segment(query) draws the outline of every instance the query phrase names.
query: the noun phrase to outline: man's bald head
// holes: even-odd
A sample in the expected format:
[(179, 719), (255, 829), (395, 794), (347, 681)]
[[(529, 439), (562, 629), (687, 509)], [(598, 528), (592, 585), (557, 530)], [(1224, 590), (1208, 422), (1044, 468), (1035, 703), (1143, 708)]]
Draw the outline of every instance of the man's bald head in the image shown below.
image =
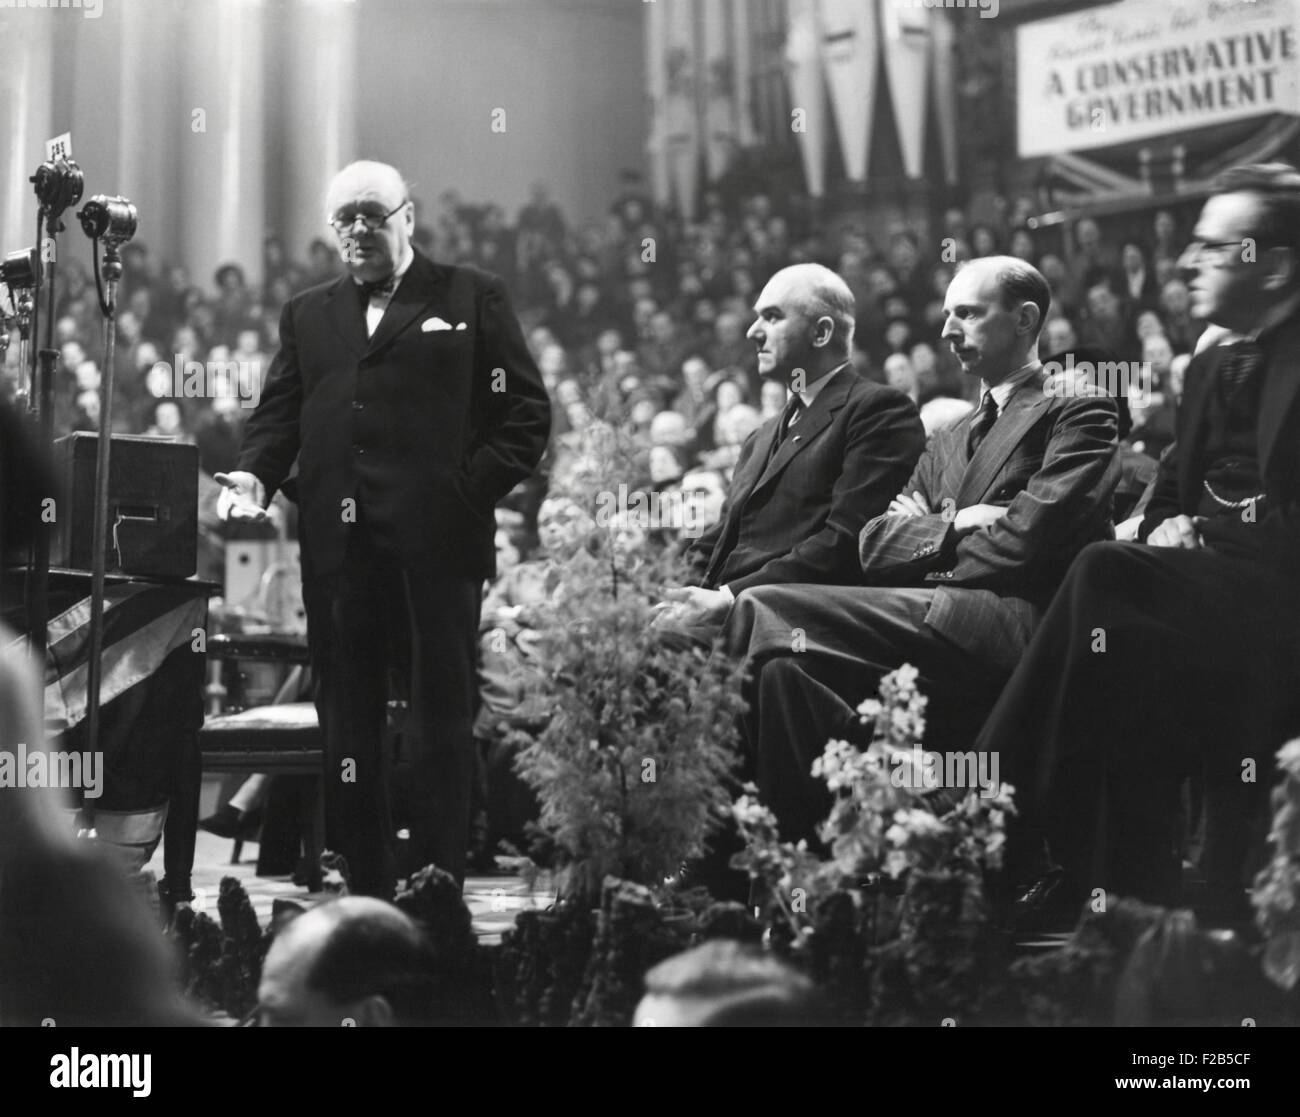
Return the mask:
[(835, 328), (827, 347), (846, 358), (850, 351), (855, 327), (855, 301), (852, 291), (842, 277), (827, 267), (814, 263), (800, 263), (781, 269), (770, 278), (769, 285), (778, 284), (790, 292), (796, 304), (812, 322), (827, 316)]
[(372, 199), (384, 203), (386, 209), (390, 209), (409, 196), (409, 186), (396, 168), (386, 163), (368, 160), (359, 160), (345, 166), (334, 177), (327, 188), (325, 200), (325, 215), (327, 221), (333, 217), (343, 203), (362, 198)]
[(384, 280), (401, 267), (411, 252), (411, 238), (414, 231), (414, 211), (408, 185), (396, 169), (388, 164), (371, 161), (359, 161), (348, 165), (336, 174), (326, 191), (326, 217), (333, 227), (341, 256), (350, 274), (359, 281), (370, 283)]
[(854, 298), (845, 281), (823, 265), (807, 263), (790, 266), (775, 273), (759, 295), (754, 307), (757, 317), (746, 336), (757, 344), (759, 375), (791, 385), (797, 392), (843, 363), (849, 356), (854, 328)]
[(266, 958), (259, 990), (263, 1025), (296, 1026), (389, 1026), (417, 1022), (428, 1016), (433, 962), (427, 941), (416, 923), (393, 905), (368, 897), (346, 897), (320, 905), (297, 917), (279, 932)]

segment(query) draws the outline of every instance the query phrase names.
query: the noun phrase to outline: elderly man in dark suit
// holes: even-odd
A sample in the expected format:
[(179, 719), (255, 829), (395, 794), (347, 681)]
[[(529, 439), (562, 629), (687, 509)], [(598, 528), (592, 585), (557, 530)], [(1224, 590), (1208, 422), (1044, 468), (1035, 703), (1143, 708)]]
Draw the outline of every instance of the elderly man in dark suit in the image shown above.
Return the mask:
[(870, 518), (884, 511), (923, 451), (925, 434), (915, 407), (902, 392), (861, 379), (849, 362), (854, 326), (853, 294), (839, 276), (818, 264), (798, 264), (775, 273), (754, 304), (757, 316), (747, 335), (757, 346), (760, 375), (786, 385), (791, 395), (783, 411), (760, 427), (742, 447), (721, 519), (688, 550), (701, 584), (672, 592), (667, 620), (694, 626), (702, 634), (722, 621), (735, 597), (757, 586), (784, 583), (843, 584), (857, 580), (857, 533)]
[(1111, 494), (1117, 479), (1117, 410), (1114, 400), (1083, 386), (1047, 381), (1035, 353), (1040, 324), (1051, 300), (1048, 284), (1033, 267), (1013, 257), (987, 257), (961, 267), (946, 293), (943, 333), (967, 374), (982, 381), (979, 410), (932, 438), (910, 479), (886, 512), (867, 523), (860, 535), (860, 585), (842, 587), (766, 586), (741, 596), (726, 627), (732, 653), (745, 656), (752, 673), (745, 733), (762, 795), (790, 840), (811, 836), (830, 806), (824, 785), (810, 776), (811, 765), (830, 737), (863, 740), (854, 708), (874, 692), (881, 676), (907, 662), (918, 669), (920, 689), (931, 698), (931, 748), (957, 734), (965, 748), (1027, 643), (1035, 624), (1076, 553), (1090, 541), (1111, 537)]
[(324, 748), (327, 843), (349, 860), (355, 891), (390, 897), (395, 873), (382, 741), (391, 676), (410, 700), (410, 837), (413, 864), (432, 862), (463, 880), (468, 830), (477, 629), (483, 580), (495, 574), (494, 504), (536, 468), (548, 440), (550, 411), (545, 389), (499, 280), (472, 268), (437, 265), (412, 248), (413, 206), (401, 174), (388, 165), (362, 161), (340, 170), (327, 192), (327, 208), (348, 274), (292, 298), (281, 316), (280, 342), (259, 407), (249, 419), (237, 470), (220, 477), (224, 514), (257, 518), (297, 461), (305, 597)]
[(1098, 887), (1165, 901), (1175, 899), (1181, 882), (1175, 821), (1178, 784), (1188, 774), (1203, 781), (1207, 810), (1202, 870), (1210, 887), (1210, 907), (1243, 911), (1242, 868), (1251, 811), (1271, 782), (1272, 752), (1296, 726), (1297, 639), (1300, 630), (1300, 174), (1285, 164), (1230, 169), (1216, 182), (1180, 264), (1190, 273), (1193, 313), (1231, 333), (1192, 360), (1177, 417), (1176, 441), (1164, 457), (1137, 543), (1098, 543), (1081, 553), (980, 737), (980, 747), (999, 751), (1033, 835), (1045, 833), (1058, 869), (1056, 911), (1077, 913), (1077, 901)]

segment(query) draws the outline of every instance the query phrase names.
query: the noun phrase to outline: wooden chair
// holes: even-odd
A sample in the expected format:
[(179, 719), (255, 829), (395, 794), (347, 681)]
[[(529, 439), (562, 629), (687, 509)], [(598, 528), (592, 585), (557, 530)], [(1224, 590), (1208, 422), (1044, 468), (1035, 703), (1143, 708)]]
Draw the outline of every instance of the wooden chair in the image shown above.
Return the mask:
[[(321, 793), (323, 746), (316, 710), (312, 702), (286, 702), (243, 709), (223, 703), (232, 689), (225, 686), (222, 677), (215, 677), (208, 691), (222, 710), (210, 713), (198, 735), (202, 771), (313, 776), (311, 793), (300, 798), (300, 831), (303, 837), (303, 852), (309, 866), (317, 866), (323, 845), (323, 805)], [(295, 634), (224, 634), (210, 637), (207, 644), (210, 661), (225, 665), (225, 674), (237, 662), (270, 662), (302, 666), (309, 662), (305, 637)], [(232, 859), (237, 862), (242, 851), (242, 841), (236, 840)]]

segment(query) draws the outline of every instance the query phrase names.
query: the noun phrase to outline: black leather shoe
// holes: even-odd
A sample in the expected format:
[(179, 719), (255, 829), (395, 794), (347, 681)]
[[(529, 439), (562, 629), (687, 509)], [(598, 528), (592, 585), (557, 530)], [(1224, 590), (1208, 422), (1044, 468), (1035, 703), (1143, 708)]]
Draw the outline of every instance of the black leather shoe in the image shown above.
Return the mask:
[(1082, 898), (1078, 888), (1074, 886), (1063, 869), (1056, 867), (1047, 871), (1022, 890), (1013, 903), (1010, 915), (1010, 929), (1016, 938), (1047, 933), (1072, 931), (1079, 921)]
[(222, 838), (234, 840), (250, 840), (255, 837), (262, 821), (262, 808), (255, 808), (248, 812), (243, 812), (226, 803), (217, 812), (198, 823), (199, 828)]

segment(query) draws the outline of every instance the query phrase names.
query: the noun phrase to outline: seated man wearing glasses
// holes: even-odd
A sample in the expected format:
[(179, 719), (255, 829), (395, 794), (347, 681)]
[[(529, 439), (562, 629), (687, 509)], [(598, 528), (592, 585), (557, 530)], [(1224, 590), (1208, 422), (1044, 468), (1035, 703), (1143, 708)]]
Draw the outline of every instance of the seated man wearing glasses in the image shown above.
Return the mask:
[[(1177, 812), (1179, 781), (1190, 774), (1205, 791), (1205, 840), (1200, 867), (1208, 886), (1205, 907), (1228, 918), (1245, 915), (1243, 870), (1253, 811), (1275, 781), (1273, 751), (1296, 729), (1300, 623), (1300, 177), (1292, 166), (1272, 164), (1232, 168), (1216, 180), (1179, 267), (1190, 276), (1191, 312), (1223, 333), (1191, 361), (1177, 415), (1175, 444), (1164, 457), (1137, 543), (1099, 542), (1080, 552), (975, 747), (1000, 753), (1002, 777), (1017, 788), (1022, 817), (1045, 835), (1059, 869), (1026, 894), (1026, 901), (1055, 886), (1059, 915), (1074, 916), (1080, 899), (1101, 888), (1168, 903), (1179, 899)], [(1012, 843), (1030, 854), (1038, 842)]]
[(327, 189), (327, 211), (346, 270), (344, 277), (297, 294), (283, 309), (279, 351), (272, 362), (259, 406), (248, 420), (236, 471), (221, 475), (223, 517), (258, 518), (297, 462), (304, 593), (324, 750), (327, 843), (349, 861), (354, 891), (390, 899), (396, 876), (382, 746), (390, 679), (410, 702), (410, 869), (433, 862), (463, 882), (468, 832), (477, 633), (483, 580), (495, 576), (494, 505), (537, 467), (549, 438), (549, 399), (500, 281), (472, 268), (437, 265), (411, 246), (414, 218), (407, 185), (391, 165), (358, 161), (341, 170)]

